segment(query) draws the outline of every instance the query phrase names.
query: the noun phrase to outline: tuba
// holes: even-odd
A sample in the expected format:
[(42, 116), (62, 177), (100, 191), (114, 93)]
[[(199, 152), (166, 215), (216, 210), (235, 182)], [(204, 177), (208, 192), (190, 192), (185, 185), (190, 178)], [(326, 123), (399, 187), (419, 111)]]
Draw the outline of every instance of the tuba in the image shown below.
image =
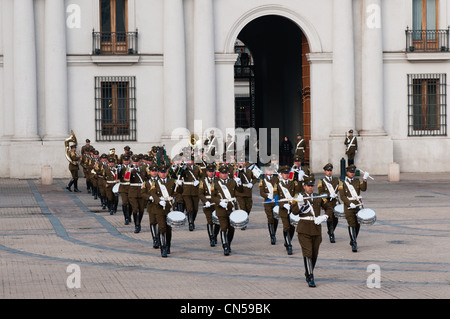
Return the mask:
[(70, 154), (70, 147), (69, 143), (72, 142), (76, 145), (77, 145), (77, 140), (74, 132), (71, 129), (71, 135), (66, 139), (65, 140), (65, 156), (66, 158), (71, 164), (76, 165), (79, 163), (77, 162), (72, 161)]

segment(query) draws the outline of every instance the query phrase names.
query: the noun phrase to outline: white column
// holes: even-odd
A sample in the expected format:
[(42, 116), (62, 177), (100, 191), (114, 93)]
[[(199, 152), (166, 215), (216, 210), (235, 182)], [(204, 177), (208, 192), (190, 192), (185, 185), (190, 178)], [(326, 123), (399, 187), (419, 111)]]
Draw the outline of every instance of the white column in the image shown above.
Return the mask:
[(202, 120), (202, 126), (204, 130), (211, 127), (216, 127), (217, 123), (216, 116), (216, 90), (215, 67), (214, 25), (213, 0), (195, 0), (194, 7), (194, 90), (194, 108), (195, 120)]
[(384, 118), (383, 91), (383, 58), (381, 12), (381, 0), (364, 0), (364, 20), (362, 26), (362, 63), (361, 67), (362, 71), (362, 125), (360, 135), (375, 136), (386, 135), (383, 124)]
[(344, 136), (347, 131), (355, 128), (355, 77), (354, 54), (353, 19), (352, 0), (341, 0), (339, 1), (333, 1), (333, 97), (333, 129), (331, 133), (332, 136)]
[(67, 137), (69, 129), (68, 126), (68, 91), (67, 68), (66, 31), (64, 1), (56, 0), (45, 0), (45, 127), (45, 140), (60, 140)]
[(169, 138), (174, 128), (185, 128), (187, 124), (186, 121), (186, 71), (185, 50), (183, 0), (165, 0), (164, 3), (164, 104), (165, 108), (164, 113), (164, 136)]
[(10, 138), (14, 135), (14, 69), (13, 65), (14, 61), (14, 56), (13, 47), (14, 39), (11, 30), (13, 30), (13, 0), (4, 0), (2, 3), (1, 17), (3, 42), (3, 80), (1, 84), (3, 87), (3, 96), (2, 105), (0, 105), (0, 120), (3, 128), (0, 134), (0, 141), (2, 134), (5, 139)]
[(14, 140), (22, 141), (27, 140), (38, 140), (37, 113), (37, 99), (36, 56), (35, 31), (33, 0), (14, 0), (14, 11), (13, 15), (14, 21), (14, 98)]

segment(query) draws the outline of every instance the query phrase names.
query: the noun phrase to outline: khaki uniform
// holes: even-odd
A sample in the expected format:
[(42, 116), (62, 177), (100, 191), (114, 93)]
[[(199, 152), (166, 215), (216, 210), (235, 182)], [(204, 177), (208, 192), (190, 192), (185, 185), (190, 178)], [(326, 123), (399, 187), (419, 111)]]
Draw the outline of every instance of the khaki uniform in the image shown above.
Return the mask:
[(358, 206), (354, 209), (349, 209), (350, 202), (356, 205), (361, 204), (359, 200), (353, 197), (347, 184), (352, 185), (356, 192), (359, 197), (361, 191), (367, 191), (367, 182), (365, 181), (354, 178), (351, 181), (347, 176), (342, 185), (339, 189), (340, 198), (344, 205), (344, 210), (347, 221), (350, 227), (359, 227), (359, 222), (358, 224), (356, 215), (360, 209), (360, 206)]
[(254, 175), (252, 171), (248, 169), (248, 163), (244, 169), (238, 170), (238, 174), (237, 177), (240, 178), (243, 186), (243, 190), (236, 193), (236, 196), (240, 209), (246, 211), (249, 215), (253, 205), (252, 194), (252, 188), (249, 188), (248, 185), (251, 184), (252, 186), (257, 183), (257, 179)]
[(264, 210), (267, 218), (269, 234), (271, 239), (271, 243), (273, 246), (276, 242), (276, 238), (275, 236), (278, 224), (278, 219), (274, 217), (273, 210), (276, 204), (275, 205), (274, 197), (277, 190), (276, 186), (279, 180), (277, 176), (273, 175), (269, 176), (265, 175), (260, 181), (259, 185), (260, 195), (265, 201), (264, 206)]
[(135, 225), (135, 233), (139, 233), (141, 229), (141, 220), (142, 220), (145, 208), (145, 203), (146, 197), (143, 193), (142, 188), (144, 184), (144, 178), (145, 172), (138, 167), (133, 167), (130, 171), (130, 182), (128, 190), (128, 200), (130, 205), (131, 205), (134, 223)]
[(184, 203), (186, 208), (189, 225), (189, 230), (193, 230), (195, 227), (194, 223), (198, 212), (199, 198), (199, 192), (198, 188), (200, 181), (201, 170), (196, 164), (186, 167), (182, 174), (183, 186), (183, 190), (182, 194)]
[(303, 166), (305, 161), (305, 153), (307, 145), (305, 140), (302, 137), (301, 139), (297, 139), (295, 148), (295, 152), (294, 156), (298, 156), (299, 157), (301, 161), (301, 165)]
[(355, 135), (351, 135), (353, 136), (347, 136), (345, 139), (344, 144), (346, 147), (346, 154), (348, 158), (348, 165), (350, 165), (354, 164), (354, 160), (358, 146), (357, 143), (357, 139)]
[(335, 207), (338, 203), (338, 197), (331, 198), (329, 194), (334, 192), (337, 197), (339, 194), (339, 186), (342, 184), (338, 178), (329, 177), (325, 176), (324, 178), (320, 180), (317, 187), (320, 194), (326, 194), (327, 201), (325, 207), (325, 213), (331, 217), (327, 221), (328, 236), (330, 236), (330, 241), (334, 243), (334, 231), (338, 223), (338, 218), (334, 215), (334, 211)]

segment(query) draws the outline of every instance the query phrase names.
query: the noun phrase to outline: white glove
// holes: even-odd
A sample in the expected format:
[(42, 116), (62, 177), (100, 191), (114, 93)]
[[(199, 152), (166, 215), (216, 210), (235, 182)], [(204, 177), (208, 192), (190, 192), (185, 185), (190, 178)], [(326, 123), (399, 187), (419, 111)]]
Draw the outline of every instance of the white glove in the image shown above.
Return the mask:
[(303, 170), (299, 170), (298, 175), (298, 179), (299, 181), (303, 181), (303, 176), (304, 178), (305, 172)]
[(320, 224), (328, 219), (328, 215), (322, 215), (317, 217), (314, 219), (314, 223), (317, 225), (321, 225)]
[(332, 194), (331, 193), (330, 198), (333, 199), (337, 198), (337, 194), (335, 193), (336, 194)]
[(209, 208), (211, 205), (212, 204), (208, 201), (207, 201), (204, 206), (207, 208)]
[(163, 200), (162, 199), (159, 203), (160, 206), (165, 207), (166, 206), (166, 202)]
[(267, 195), (268, 199), (272, 200), (273, 198), (273, 194), (268, 193), (270, 194)]
[(199, 185), (199, 181), (197, 180), (196, 179), (193, 183), (193, 186), (195, 186)]
[(227, 209), (227, 205), (228, 206), (226, 202), (222, 201), (221, 201), (219, 205), (224, 208)]
[(289, 211), (291, 207), (291, 205), (287, 203), (283, 205), (284, 208)]
[(241, 185), (241, 179), (239, 177), (235, 177), (234, 179), (238, 185)]
[(351, 209), (355, 209), (356, 207), (357, 206), (353, 203), (350, 203), (349, 208)]
[(182, 180), (176, 180), (176, 184), (180, 186), (182, 186), (183, 182)]
[(303, 203), (304, 201), (303, 195), (302, 194), (298, 194), (297, 198), (296, 199), (297, 202), (299, 203)]
[(368, 179), (370, 175), (369, 172), (365, 172), (363, 176), (363, 179), (366, 180)]
[(149, 201), (153, 202), (154, 200), (152, 196), (149, 196)]
[(251, 183), (249, 183), (245, 185), (247, 188), (251, 189), (253, 186), (253, 184)]

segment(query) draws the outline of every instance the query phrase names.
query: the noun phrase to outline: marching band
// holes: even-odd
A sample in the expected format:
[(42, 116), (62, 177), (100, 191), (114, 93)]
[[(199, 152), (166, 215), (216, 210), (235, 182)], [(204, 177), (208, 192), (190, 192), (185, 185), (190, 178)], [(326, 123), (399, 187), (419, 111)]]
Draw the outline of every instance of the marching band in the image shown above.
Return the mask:
[[(333, 165), (329, 163), (324, 166), (325, 177), (317, 182), (318, 193), (314, 193), (315, 176), (304, 164), (304, 155), (299, 152), (293, 156), (293, 166), (283, 165), (279, 168), (275, 157), (262, 169), (240, 157), (237, 162), (228, 149), (223, 155), (209, 153), (214, 160), (210, 161), (206, 154), (198, 159), (191, 155), (196, 139), (179, 154), (172, 159), (166, 154), (164, 147), (153, 146), (147, 154), (133, 154), (130, 147), (126, 146), (122, 155), (117, 156), (113, 147), (108, 153), (101, 154), (86, 140), (80, 155), (76, 153), (77, 140), (72, 130), (72, 135), (65, 140), (66, 154), (72, 178), (66, 188), (70, 191), (73, 184), (78, 193), (78, 170), (80, 165), (85, 173), (87, 190), (95, 199), (99, 198), (101, 207), (112, 215), (116, 214), (120, 198), (125, 226), (133, 222), (135, 227), (134, 233), (140, 233), (144, 210), (148, 212), (154, 249), (161, 249), (161, 256), (166, 257), (170, 254), (172, 228), (188, 224), (189, 231), (193, 231), (199, 207), (206, 216), (208, 241), (211, 247), (216, 246), (219, 233), (225, 257), (230, 255), (235, 228), (246, 229), (253, 204), (253, 187), (257, 182), (266, 216), (271, 245), (275, 245), (278, 223), (281, 218), (284, 243), (287, 254), (293, 255), (292, 240), (296, 230), (303, 255), (306, 281), (310, 287), (315, 287), (313, 272), (321, 241), (321, 224), (326, 222), (330, 242), (335, 243), (334, 233), (340, 217), (346, 217), (352, 251), (357, 252), (357, 238), (361, 224), (371, 225), (376, 221), (375, 213), (369, 209), (364, 209), (360, 192), (367, 190), (367, 179), (372, 177), (364, 171), (363, 181), (355, 178), (356, 167), (353, 163), (347, 167), (347, 177), (342, 181), (332, 176)], [(206, 147), (210, 150), (215, 140), (212, 131)], [(298, 147), (304, 149), (303, 139), (299, 135)]]

